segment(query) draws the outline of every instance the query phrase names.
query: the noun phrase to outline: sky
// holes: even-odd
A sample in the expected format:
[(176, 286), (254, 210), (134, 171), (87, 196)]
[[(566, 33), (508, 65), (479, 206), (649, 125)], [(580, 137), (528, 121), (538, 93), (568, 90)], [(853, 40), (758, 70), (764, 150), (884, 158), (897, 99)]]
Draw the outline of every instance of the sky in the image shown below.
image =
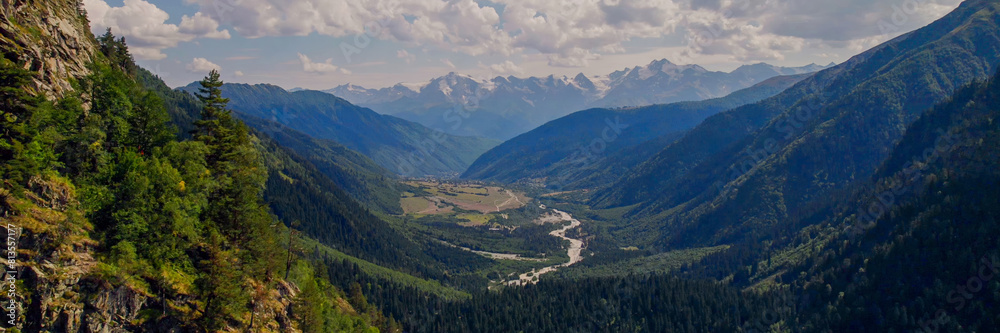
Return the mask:
[(117, 36), (124, 36), (137, 62), (175, 87), (198, 80), (217, 68), (226, 82), (275, 84), (287, 88), (327, 89), (349, 83), (377, 89), (402, 82), (417, 83), (453, 72), (484, 78), (499, 76), (603, 75), (663, 58), (677, 64), (697, 64), (712, 70), (730, 71), (743, 64), (764, 62), (781, 66), (838, 63), (891, 38), (928, 24), (958, 7), (960, 0), (491, 0), (83, 0), (94, 33), (102, 35), (109, 26)]

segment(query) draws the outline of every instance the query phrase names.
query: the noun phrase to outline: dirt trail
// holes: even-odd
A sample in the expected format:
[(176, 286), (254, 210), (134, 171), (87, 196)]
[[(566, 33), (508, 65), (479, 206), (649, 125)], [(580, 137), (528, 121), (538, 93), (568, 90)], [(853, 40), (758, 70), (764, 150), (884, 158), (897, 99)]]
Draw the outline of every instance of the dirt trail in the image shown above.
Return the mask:
[(507, 194), (511, 197), (502, 203), (498, 205), (497, 205), (495, 200), (494, 204), (496, 207), (496, 211), (499, 212), (501, 211), (501, 207), (507, 206), (512, 200), (516, 200), (517, 202), (523, 206), (525, 203), (519, 200), (519, 199), (512, 191), (508, 190), (506, 190), (506, 194)]
[(567, 252), (570, 259), (568, 262), (562, 264), (550, 266), (520, 275), (518, 279), (507, 282), (508, 285), (524, 285), (536, 282), (535, 278), (541, 275), (549, 273), (563, 267), (567, 267), (575, 264), (583, 260), (581, 253), (583, 248), (583, 240), (566, 237), (566, 231), (579, 227), (582, 223), (578, 220), (573, 218), (570, 214), (554, 209), (553, 211), (559, 215), (562, 221), (570, 221), (571, 224), (562, 228), (548, 233), (552, 236), (561, 238), (570, 241), (571, 244)]

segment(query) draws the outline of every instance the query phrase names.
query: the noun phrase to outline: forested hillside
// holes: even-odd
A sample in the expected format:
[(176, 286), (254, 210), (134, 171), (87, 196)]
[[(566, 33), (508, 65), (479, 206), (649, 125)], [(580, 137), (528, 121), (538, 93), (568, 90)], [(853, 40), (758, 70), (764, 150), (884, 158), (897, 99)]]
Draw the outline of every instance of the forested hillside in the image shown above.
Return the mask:
[(1000, 283), (995, 277), (1000, 257), (996, 235), (1000, 212), (996, 208), (998, 176), (994, 167), (997, 163), (1000, 129), (995, 121), (1000, 109), (1000, 76), (995, 76), (988, 82), (976, 83), (960, 90), (946, 102), (928, 111), (906, 129), (906, 133), (874, 176), (828, 198), (779, 223), (784, 232), (761, 230), (754, 232), (750, 241), (707, 257), (700, 263), (685, 269), (682, 274), (689, 277), (729, 279), (736, 285), (770, 289), (780, 286), (796, 296), (785, 301), (785, 306), (798, 314), (789, 322), (803, 331), (842, 331), (877, 332), (909, 330), (949, 331), (989, 331), (1000, 319), (997, 312)]
[(1000, 233), (1000, 216), (997, 166), (1000, 162), (1000, 125), (995, 121), (1000, 112), (1000, 76), (994, 76), (989, 82), (979, 83), (958, 91), (951, 100), (927, 112), (911, 126), (868, 186), (862, 187), (831, 210), (804, 217), (808, 219), (822, 219), (820, 225), (844, 231), (842, 235), (819, 250), (811, 265), (788, 262), (784, 276), (805, 275), (792, 285), (802, 289), (803, 297), (814, 296), (814, 301), (802, 303), (802, 311), (813, 315), (800, 318), (799, 326), (812, 330), (820, 329), (876, 332), (917, 328), (934, 331), (990, 331), (1000, 323), (1000, 283), (995, 277), (1000, 271), (1000, 242), (994, 235)]
[(871, 175), (901, 137), (904, 129), (924, 111), (965, 84), (992, 74), (1000, 60), (1000, 6), (994, 1), (966, 1), (954, 12), (926, 27), (905, 35), (853, 58), (845, 64), (823, 71), (770, 99), (713, 116), (638, 168), (635, 174), (624, 177), (619, 183), (596, 195), (595, 204), (609, 206), (642, 203), (629, 214), (632, 219), (642, 219), (659, 227), (662, 247), (736, 242), (753, 230), (765, 230), (813, 202)]
[(656, 153), (663, 146), (670, 143), (711, 115), (774, 96), (811, 74), (801, 74), (793, 76), (779, 76), (724, 97), (695, 102), (685, 102), (625, 109), (592, 109), (578, 112), (550, 122), (527, 133), (518, 136), (484, 153), (463, 174), (462, 178), (512, 183), (520, 181), (534, 181), (559, 190), (606, 185)]
[[(6, 30), (16, 43), (5, 38), (0, 66), (0, 91), (4, 124), (0, 139), (0, 210), (10, 238), (16, 241), (17, 284), (7, 326), (19, 331), (148, 331), (171, 330), (198, 331), (242, 330), (263, 331), (314, 331), (325, 328), (358, 332), (373, 329), (378, 312), (360, 312), (339, 304), (345, 293), (329, 287), (306, 261), (281, 261), (280, 231), (262, 198), (267, 172), (246, 126), (232, 118), (219, 92), (218, 74), (212, 72), (203, 82), (201, 116), (194, 122), (192, 139), (178, 141), (162, 99), (138, 83), (135, 65), (123, 39), (115, 38), (110, 32), (99, 38), (87, 37), (94, 50), (78, 49), (82, 59), (91, 59), (85, 72), (63, 78), (71, 90), (53, 80), (40, 85), (35, 79), (39, 73), (25, 70), (33, 55), (18, 51), (16, 44), (45, 48), (52, 35), (42, 32), (31, 40), (18, 40)], [(39, 19), (80, 23), (76, 33), (87, 36), (86, 20), (72, 1), (44, 1), (30, 4), (4, 4), (5, 21), (16, 26)]]
[[(400, 212), (396, 178), (379, 173), (385, 171), (366, 158), (332, 141), (315, 139), (276, 123), (243, 115), (252, 127), (250, 134), (267, 170), (263, 198), (273, 214), (287, 226), (302, 232), (308, 237), (345, 254), (418, 277), (436, 280), (447, 280), (444, 273), (448, 268), (427, 252), (436, 253), (436, 257), (450, 257), (451, 261), (466, 262), (469, 254), (434, 243), (408, 239), (371, 210), (380, 209), (388, 214)], [(203, 107), (200, 100), (172, 104), (167, 103), (172, 118), (182, 122)], [(156, 93), (166, 100), (186, 101), (194, 97), (184, 91), (156, 89)], [(358, 204), (368, 198), (369, 207)], [(153, 77), (152, 81), (158, 86), (163, 84)]]
[[(217, 69), (184, 89), (173, 89), (137, 64), (125, 39), (110, 30), (96, 38), (78, 0), (0, 1), (0, 217), (8, 238), (1, 331), (17, 332), (989, 332), (1000, 324), (1000, 197), (1000, 0), (967, 0), (947, 16), (818, 73), (779, 77), (719, 99), (635, 108), (585, 110), (550, 123), (492, 149), (477, 160), (464, 176), (475, 180), (397, 177), (401, 174), (453, 176), (494, 143), (489, 140), (445, 135), (400, 119), (380, 115), (319, 91), (288, 92), (273, 85), (228, 84)], [(182, 16), (178, 31), (208, 17)], [(698, 69), (653, 63), (663, 71)], [(628, 76), (659, 75), (646, 68)], [(736, 71), (774, 70), (747, 65)]]
[[(393, 214), (401, 213), (398, 200), (399, 196), (394, 174), (378, 165), (370, 159), (333, 141), (313, 138), (272, 121), (245, 115), (239, 115), (241, 119), (258, 132), (260, 136), (266, 136), (276, 140), (279, 144), (304, 157), (327, 177), (336, 183), (342, 189), (350, 194), (352, 198), (374, 209)], [(198, 119), (201, 106), (200, 102), (191, 94), (184, 91), (170, 89), (157, 77), (145, 69), (137, 68), (138, 78), (146, 88), (157, 93), (164, 101), (172, 122), (177, 129), (179, 137), (189, 137), (193, 128), (193, 121)]]
[(391, 214), (402, 214), (399, 199), (401, 194), (398, 178), (395, 174), (383, 168), (367, 157), (330, 140), (316, 139), (274, 122), (243, 115), (243, 120), (254, 129), (258, 136), (269, 138), (292, 154), (311, 164), (323, 175), (330, 179), (338, 187), (350, 194), (351, 198), (375, 210)]
[[(441, 310), (437, 315), (415, 313), (413, 317), (401, 316), (403, 325), (417, 331), (539, 331), (774, 332), (811, 332), (990, 331), (1000, 320), (1000, 279), (1000, 241), (996, 237), (1000, 212), (994, 203), (1000, 198), (996, 185), (1000, 178), (995, 167), (1000, 161), (1000, 127), (995, 120), (1000, 112), (1000, 73), (987, 82), (978, 82), (961, 89), (941, 104), (926, 111), (910, 125), (874, 175), (802, 209), (796, 215), (775, 222), (776, 227), (756, 229), (744, 236), (747, 240), (674, 269), (672, 274), (682, 279), (664, 277), (659, 274), (575, 279), (570, 275), (543, 280), (537, 285), (474, 296), (469, 302), (433, 302), (424, 306)], [(625, 274), (630, 262), (593, 258), (622, 265), (618, 274)], [(696, 282), (705, 278), (719, 281), (720, 285)], [(710, 313), (712, 320), (701, 317)]]
[[(356, 106), (344, 100), (323, 92), (313, 91), (288, 92), (278, 86), (268, 85), (228, 84), (222, 87), (225, 97), (232, 99), (232, 108), (241, 114), (276, 122), (315, 138), (332, 140), (367, 156), (392, 173), (408, 176), (447, 175), (462, 172), (481, 154), (496, 144), (493, 140), (479, 138), (454, 136), (432, 130), (421, 125), (395, 117), (380, 115), (369, 109)], [(190, 85), (182, 89), (192, 92), (195, 87)]]

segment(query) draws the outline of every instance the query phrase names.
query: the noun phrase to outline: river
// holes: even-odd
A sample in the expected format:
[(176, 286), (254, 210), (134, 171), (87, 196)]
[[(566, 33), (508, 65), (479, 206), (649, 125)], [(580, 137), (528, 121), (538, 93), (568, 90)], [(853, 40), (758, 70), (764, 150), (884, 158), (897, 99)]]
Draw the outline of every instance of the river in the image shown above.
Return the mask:
[(569, 258), (569, 262), (537, 269), (527, 273), (521, 274), (517, 280), (512, 280), (507, 282), (508, 285), (523, 285), (536, 282), (535, 279), (541, 275), (555, 271), (560, 268), (573, 265), (583, 260), (581, 253), (583, 248), (583, 241), (579, 239), (575, 239), (566, 237), (567, 231), (578, 227), (582, 224), (579, 220), (575, 219), (568, 213), (554, 209), (553, 211), (559, 215), (562, 221), (568, 221), (572, 223), (562, 228), (548, 233), (552, 236), (568, 240), (571, 244), (567, 252)]

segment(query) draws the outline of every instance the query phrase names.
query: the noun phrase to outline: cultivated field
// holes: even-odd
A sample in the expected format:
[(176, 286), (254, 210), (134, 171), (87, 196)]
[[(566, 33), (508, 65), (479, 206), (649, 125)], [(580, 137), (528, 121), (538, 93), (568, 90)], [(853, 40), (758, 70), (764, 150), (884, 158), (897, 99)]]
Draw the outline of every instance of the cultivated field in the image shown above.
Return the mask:
[(422, 195), (405, 192), (401, 202), (406, 213), (427, 214), (440, 214), (450, 212), (445, 206), (452, 206), (469, 211), (477, 211), (485, 214), (499, 212), (504, 210), (520, 208), (527, 204), (532, 199), (521, 193), (517, 193), (511, 190), (499, 187), (474, 184), (462, 184), (442, 183), (426, 181), (412, 181), (407, 184), (418, 188), (426, 194)]

